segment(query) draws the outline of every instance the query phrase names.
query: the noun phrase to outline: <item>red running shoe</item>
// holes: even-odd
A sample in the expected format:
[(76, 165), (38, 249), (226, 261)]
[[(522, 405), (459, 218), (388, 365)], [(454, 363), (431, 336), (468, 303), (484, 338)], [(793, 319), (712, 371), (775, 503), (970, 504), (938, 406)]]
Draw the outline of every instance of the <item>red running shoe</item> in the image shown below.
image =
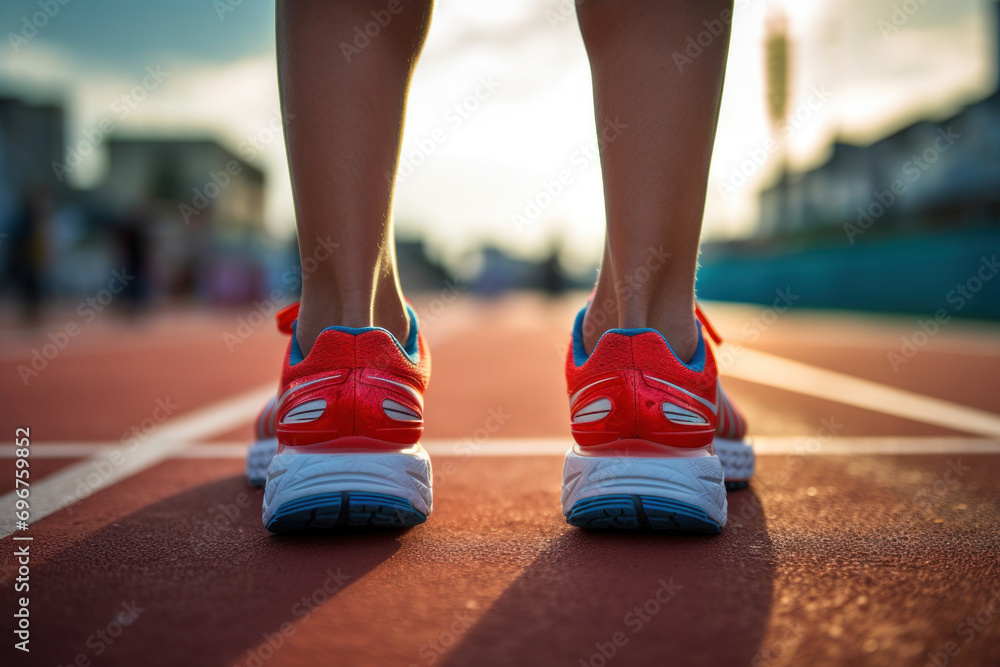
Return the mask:
[(257, 422), (257, 438), (248, 455), (248, 478), (259, 477), (260, 462), (269, 456), (270, 441), (276, 443), (267, 470), (263, 507), (263, 524), (272, 532), (355, 526), (407, 527), (424, 522), (432, 508), (431, 467), (428, 455), (418, 443), (423, 431), (423, 395), (429, 380), (430, 364), (428, 348), (418, 329), (416, 314), (409, 307), (410, 331), (406, 344), (401, 344), (386, 330), (376, 327), (329, 327), (320, 333), (308, 355), (303, 358), (294, 335), (298, 303), (277, 314), (279, 329), (291, 335), (277, 396), (263, 410)]
[(727, 502), (723, 466), (712, 445), (720, 420), (719, 413), (721, 402), (714, 356), (699, 330), (699, 345), (690, 363), (679, 361), (662, 335), (653, 329), (611, 329), (602, 336), (591, 355), (587, 356), (583, 341), (584, 308), (576, 318), (566, 365), (572, 432), (576, 444), (567, 454), (564, 462), (562, 504), (568, 523), (587, 528), (647, 529), (719, 533), (726, 523)]

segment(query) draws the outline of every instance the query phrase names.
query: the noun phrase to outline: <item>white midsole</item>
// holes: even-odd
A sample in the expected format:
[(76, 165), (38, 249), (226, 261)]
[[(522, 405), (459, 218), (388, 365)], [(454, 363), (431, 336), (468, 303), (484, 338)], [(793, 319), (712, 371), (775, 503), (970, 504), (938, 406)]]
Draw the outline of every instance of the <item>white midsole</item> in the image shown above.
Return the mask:
[(263, 521), (266, 526), (280, 505), (301, 498), (323, 494), (345, 492), (365, 492), (389, 495), (410, 501), (415, 509), (427, 516), (432, 510), (432, 475), (430, 457), (419, 444), (402, 452), (372, 453), (281, 453), (274, 456), (270, 464), (263, 501)]
[(277, 453), (278, 445), (277, 437), (267, 439), (257, 440), (250, 444), (247, 454), (245, 471), (248, 483), (254, 486), (261, 487), (265, 484), (270, 463), (273, 458)]
[(641, 495), (667, 498), (696, 506), (704, 510), (710, 518), (721, 526), (725, 526), (727, 518), (727, 503), (723, 468), (718, 456), (687, 458), (636, 456), (583, 456), (570, 449), (564, 459), (562, 502), (564, 515), (569, 515), (574, 505), (580, 500), (603, 495)]
[(713, 442), (714, 451), (721, 461), (725, 473), (726, 481), (747, 481), (753, 477), (755, 470), (755, 456), (751, 440), (747, 438), (740, 440), (727, 439), (716, 436)]

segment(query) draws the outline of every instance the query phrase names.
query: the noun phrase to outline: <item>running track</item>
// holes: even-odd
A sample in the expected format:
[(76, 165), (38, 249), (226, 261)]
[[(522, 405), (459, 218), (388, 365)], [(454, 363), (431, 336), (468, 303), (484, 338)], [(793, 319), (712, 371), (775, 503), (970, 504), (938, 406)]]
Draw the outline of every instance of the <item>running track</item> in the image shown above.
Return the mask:
[[(775, 318), (760, 307), (708, 304), (708, 311), (728, 341), (727, 390), (748, 414), (759, 448), (758, 476), (749, 489), (730, 493), (730, 524), (718, 538), (586, 533), (565, 524), (558, 507), (561, 454), (567, 445), (565, 396), (561, 371), (568, 322), (582, 297), (555, 301), (523, 295), (486, 303), (465, 295), (449, 305), (420, 300), (433, 355), (433, 381), (426, 400), (426, 439), (435, 464), (435, 510), (426, 524), (407, 531), (314, 537), (274, 537), (260, 527), (260, 492), (243, 485), (242, 452), (258, 402), (272, 390), (284, 341), (268, 321), (229, 351), (222, 339), (246, 313), (169, 312), (131, 324), (109, 314), (89, 325), (25, 388), (16, 370), (64, 319), (34, 331), (0, 330), (0, 386), (3, 392), (0, 492), (14, 489), (13, 434), (16, 427), (31, 426), (32, 526), (14, 535), (30, 537), (31, 654), (12, 650), (15, 571), (11, 495), (0, 501), (4, 665), (594, 665), (1000, 664), (1000, 326), (949, 323), (895, 373), (886, 356), (917, 330), (917, 319), (789, 311)], [(140, 445), (123, 458), (109, 452), (129, 448), (125, 433), (146, 426)], [(503, 424), (488, 434), (491, 414)]]

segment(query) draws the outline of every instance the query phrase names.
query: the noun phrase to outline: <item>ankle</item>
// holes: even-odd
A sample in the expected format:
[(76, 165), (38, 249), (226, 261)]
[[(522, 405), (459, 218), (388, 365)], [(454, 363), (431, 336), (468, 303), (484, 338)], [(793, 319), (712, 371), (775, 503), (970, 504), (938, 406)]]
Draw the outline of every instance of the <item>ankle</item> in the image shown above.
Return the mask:
[(685, 363), (689, 363), (693, 358), (698, 348), (699, 338), (698, 328), (693, 315), (689, 317), (673, 317), (662, 319), (659, 323), (653, 322), (646, 326), (661, 333), (678, 359)]
[(640, 315), (627, 312), (619, 307), (616, 300), (601, 303), (596, 297), (590, 304), (584, 317), (583, 328), (583, 337), (585, 349), (588, 354), (592, 353), (602, 335), (611, 328), (647, 328), (656, 330), (665, 338), (674, 353), (682, 362), (687, 363), (693, 358), (699, 343), (699, 334), (692, 304), (681, 305), (673, 308), (655, 308), (653, 312)]
[(355, 328), (380, 327), (389, 331), (404, 346), (409, 334), (410, 320), (404, 301), (400, 298), (395, 303), (389, 299), (379, 300), (378, 306), (373, 308), (371, 304), (360, 303), (351, 305), (327, 299), (313, 299), (304, 294), (301, 303), (296, 328), (296, 340), (303, 355), (308, 355), (316, 339), (323, 330), (332, 326), (339, 326)]
[(589, 304), (583, 320), (583, 340), (586, 353), (591, 354), (605, 332), (612, 328), (618, 328), (618, 311), (616, 299), (602, 300), (596, 295)]
[(373, 311), (372, 326), (377, 326), (388, 330), (402, 346), (405, 346), (409, 336), (411, 326), (415, 326), (416, 323), (410, 321), (410, 315), (404, 299), (397, 292), (392, 298), (382, 299), (377, 299)]

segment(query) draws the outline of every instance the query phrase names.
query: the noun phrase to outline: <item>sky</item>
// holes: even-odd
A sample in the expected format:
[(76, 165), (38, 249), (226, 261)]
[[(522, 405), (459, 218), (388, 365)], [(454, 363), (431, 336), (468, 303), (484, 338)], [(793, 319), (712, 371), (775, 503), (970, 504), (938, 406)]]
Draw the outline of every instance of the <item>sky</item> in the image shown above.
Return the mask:
[[(589, 69), (570, 0), (438, 0), (430, 33), (411, 88), (395, 212), (400, 236), (425, 238), (432, 252), (447, 260), (489, 241), (521, 256), (539, 256), (559, 242), (570, 260), (593, 261), (600, 255), (604, 220), (599, 161), (593, 151), (595, 136)], [(792, 167), (806, 168), (822, 163), (834, 139), (865, 144), (920, 118), (942, 118), (992, 91), (996, 85), (995, 8), (991, 0), (736, 0), (727, 78), (708, 191), (703, 237), (710, 239), (738, 238), (753, 233), (758, 191), (778, 173), (779, 153), (767, 149), (772, 132), (764, 104), (764, 32), (768, 12), (786, 12), (794, 60), (789, 108), (795, 121), (781, 131)], [(217, 138), (233, 151), (252, 138), (263, 148), (253, 162), (267, 173), (267, 225), (276, 236), (289, 236), (295, 224), (282, 139), (270, 130), (279, 112), (274, 56), (274, 3), (260, 0), (176, 0), (166, 3), (102, 0), (5, 0), (0, 11), (5, 38), (0, 47), (0, 90), (38, 101), (62, 101), (67, 107), (67, 139), (73, 146), (109, 116), (115, 121), (114, 136), (191, 136)], [(81, 188), (99, 183), (106, 165), (101, 150), (87, 156), (70, 177)], [(572, 179), (555, 197), (546, 197), (546, 185), (563, 169), (571, 169)], [(59, 9), (35, 32), (25, 28), (42, 3)], [(153, 87), (136, 96), (133, 91), (147, 75), (149, 67), (164, 73)], [(123, 95), (130, 101), (128, 117), (120, 117)]]

